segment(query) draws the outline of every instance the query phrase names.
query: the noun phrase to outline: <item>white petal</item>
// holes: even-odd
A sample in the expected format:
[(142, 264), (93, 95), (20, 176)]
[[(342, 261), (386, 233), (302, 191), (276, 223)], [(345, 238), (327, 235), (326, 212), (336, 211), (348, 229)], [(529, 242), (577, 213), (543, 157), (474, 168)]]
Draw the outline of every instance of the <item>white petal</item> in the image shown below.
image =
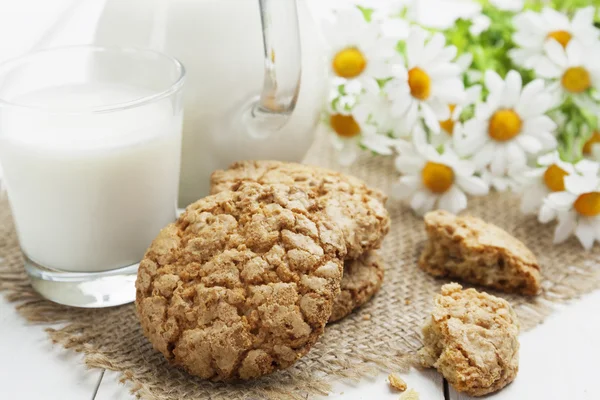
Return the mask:
[(501, 92), (504, 86), (504, 82), (500, 76), (496, 72), (492, 70), (486, 70), (484, 80), (485, 84), (489, 92)]
[(505, 83), (504, 90), (500, 103), (501, 106), (508, 108), (514, 108), (518, 103), (520, 97), (522, 86), (522, 82), (521, 75), (516, 71), (512, 70), (508, 72)]
[(454, 185), (440, 197), (438, 204), (439, 208), (450, 212), (456, 214), (465, 209), (467, 205), (467, 198), (465, 194), (459, 189)]
[(405, 175), (415, 175), (420, 173), (425, 161), (419, 156), (406, 154), (402, 154), (397, 157), (395, 161), (395, 166), (397, 170), (401, 173)]
[(579, 222), (575, 231), (575, 235), (586, 250), (590, 250), (592, 247), (596, 236), (595, 233), (595, 227), (593, 221), (590, 221), (586, 218), (580, 218)]
[(451, 78), (440, 80), (435, 82), (436, 87), (432, 93), (432, 96), (434, 96), (445, 102), (447, 104), (459, 104), (464, 101), (465, 97), (464, 85), (461, 79), (457, 78)]
[(538, 221), (543, 224), (545, 224), (555, 219), (556, 217), (556, 210), (547, 204), (543, 202), (542, 203), (538, 216)]
[(452, 117), (451, 116), (449, 106), (440, 100), (435, 98), (427, 102), (428, 106), (429, 105), (439, 121), (444, 121)]
[(557, 128), (557, 124), (551, 118), (546, 115), (541, 115), (536, 117), (526, 119), (523, 124), (523, 131), (534, 134), (540, 132), (553, 132)]
[(569, 26), (569, 20), (567, 16), (563, 14), (558, 11), (548, 7), (545, 7), (542, 11), (542, 15), (545, 20), (555, 29), (567, 30)]
[(436, 115), (431, 108), (427, 103), (421, 103), (421, 114), (423, 115), (424, 121), (427, 126), (432, 132), (436, 134), (440, 133), (440, 126), (439, 121)]
[(571, 40), (567, 46), (566, 51), (570, 67), (571, 66), (580, 66), (582, 63), (584, 55), (584, 50), (580, 42), (576, 40)]
[(489, 193), (489, 186), (480, 178), (472, 176), (458, 176), (456, 179), (456, 184), (463, 190), (467, 193), (476, 196), (480, 196), (485, 195)]
[(499, 176), (503, 176), (507, 171), (508, 162), (507, 155), (507, 149), (506, 145), (500, 144), (496, 144), (494, 151), (494, 156), (490, 165), (490, 170), (493, 175)]
[(556, 149), (557, 143), (555, 136), (548, 132), (542, 132), (544, 131), (540, 132), (531, 133), (531, 135), (535, 136), (540, 142), (542, 145), (543, 149), (549, 150)]
[(395, 117), (403, 117), (415, 101), (409, 93), (407, 93), (403, 96), (399, 96), (392, 101), (390, 110), (391, 114)]
[(421, 57), (420, 64), (426, 66), (430, 64), (438, 55), (445, 46), (445, 39), (443, 35), (439, 33), (434, 34), (432, 38), (428, 42), (423, 50), (423, 53)]
[(443, 64), (431, 67), (428, 71), (430, 78), (433, 80), (452, 78), (458, 76), (461, 72), (460, 68), (457, 64), (453, 64), (447, 63), (448, 64)]
[(569, 238), (575, 229), (577, 225), (576, 220), (574, 213), (567, 213), (563, 218), (559, 220), (559, 222), (556, 227), (553, 241), (555, 244), (564, 242), (565, 240)]
[(544, 88), (544, 83), (542, 79), (537, 79), (524, 86), (519, 102), (516, 107), (516, 110), (518, 114), (524, 117), (527, 117), (527, 111), (532, 104), (533, 99), (538, 95), (543, 92)]
[(598, 186), (598, 177), (594, 175), (590, 176), (591, 175), (580, 176), (582, 175), (571, 174), (564, 178), (565, 187), (567, 191), (575, 195), (580, 195), (589, 192), (594, 191)]
[(584, 174), (590, 174), (594, 175), (598, 174), (599, 168), (600, 170), (600, 165), (598, 162), (584, 159), (580, 161), (574, 166), (577, 171)]
[(515, 139), (518, 144), (527, 152), (533, 154), (538, 153), (542, 148), (540, 141), (534, 137), (526, 134), (519, 134)]
[(570, 209), (578, 196), (568, 192), (556, 192), (550, 194), (544, 201), (551, 207), (557, 210)]
[(505, 152), (507, 160), (507, 164), (508, 170), (513, 171), (519, 171), (523, 169), (526, 165), (527, 161), (527, 157), (523, 148), (514, 140), (507, 143)]
[(563, 71), (558, 65), (554, 63), (549, 59), (543, 56), (535, 65), (535, 71), (538, 76), (544, 78), (548, 79), (557, 78), (561, 75)]
[(539, 184), (535, 184), (528, 188), (522, 195), (520, 208), (522, 213), (527, 214), (534, 214), (540, 208), (543, 203), (543, 199), (547, 192), (543, 185)]
[(414, 210), (420, 215), (421, 215), (433, 209), (436, 199), (437, 201), (437, 196), (433, 195), (425, 190), (420, 190), (415, 193), (410, 202), (410, 207)]
[(496, 148), (495, 143), (488, 141), (474, 154), (473, 161), (478, 169), (480, 169), (487, 166), (491, 163), (495, 156), (495, 152)]
[(425, 33), (422, 29), (418, 28), (412, 28), (409, 36), (406, 42), (406, 49), (407, 55), (408, 67), (411, 68), (418, 64), (422, 55), (425, 42)]
[(567, 67), (568, 63), (567, 55), (564, 50), (561, 44), (554, 39), (545, 41), (544, 48), (549, 59), (560, 68), (564, 69)]
[(593, 24), (595, 12), (595, 9), (592, 5), (587, 7), (581, 8), (576, 11), (573, 18), (572, 23), (573, 26), (588, 26)]
[(471, 65), (473, 61), (473, 55), (470, 53), (464, 53), (455, 60), (456, 64), (460, 67), (462, 71), (466, 71)]
[(358, 151), (357, 146), (353, 145), (351, 146), (345, 146), (342, 150), (337, 153), (337, 159), (338, 163), (342, 166), (347, 166), (351, 165), (355, 161), (358, 156)]
[(420, 186), (420, 179), (416, 176), (402, 176), (397, 183), (392, 186), (391, 195), (394, 198), (403, 200), (409, 198)]

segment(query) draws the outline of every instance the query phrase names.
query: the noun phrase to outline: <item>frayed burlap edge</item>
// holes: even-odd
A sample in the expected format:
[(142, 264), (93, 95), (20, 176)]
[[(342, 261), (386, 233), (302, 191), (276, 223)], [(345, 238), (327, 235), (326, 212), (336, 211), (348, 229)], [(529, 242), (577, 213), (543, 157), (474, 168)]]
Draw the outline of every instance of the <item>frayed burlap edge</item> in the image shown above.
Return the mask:
[[(131, 392), (142, 398), (156, 400), (177, 399), (189, 397), (220, 399), (268, 398), (275, 399), (305, 399), (307, 395), (326, 395), (330, 390), (332, 382), (338, 379), (357, 380), (383, 372), (402, 371), (416, 364), (416, 351), (421, 345), (420, 329), (431, 306), (432, 297), (446, 281), (434, 279), (418, 269), (415, 262), (425, 237), (421, 219), (399, 202), (391, 200), (387, 204), (393, 221), (392, 229), (380, 252), (388, 265), (384, 284), (379, 294), (359, 311), (339, 322), (329, 326), (321, 339), (308, 354), (291, 368), (253, 382), (234, 384), (225, 384), (202, 381), (168, 365), (142, 336), (131, 305), (101, 310), (92, 310), (69, 308), (43, 300), (32, 290), (22, 266), (22, 260), (6, 199), (2, 197), (0, 204), (0, 289), (23, 317), (33, 323), (49, 324), (64, 323), (64, 327), (47, 329), (51, 339), (65, 348), (83, 353), (86, 366), (121, 372), (121, 382), (130, 382)], [(517, 312), (524, 330), (532, 329), (553, 311), (553, 303), (568, 301), (600, 288), (599, 245), (586, 253), (574, 239), (558, 246), (552, 246), (552, 226), (542, 226), (533, 218), (518, 215), (518, 201), (514, 195), (494, 193), (484, 198), (470, 199), (468, 212), (497, 224), (521, 239), (539, 256), (544, 278), (542, 294), (535, 299), (489, 291), (509, 300)], [(389, 159), (368, 156), (362, 158), (353, 166), (343, 171), (363, 178), (372, 185), (387, 191), (397, 176)], [(320, 140), (309, 155), (306, 162), (336, 169), (330, 148)]]

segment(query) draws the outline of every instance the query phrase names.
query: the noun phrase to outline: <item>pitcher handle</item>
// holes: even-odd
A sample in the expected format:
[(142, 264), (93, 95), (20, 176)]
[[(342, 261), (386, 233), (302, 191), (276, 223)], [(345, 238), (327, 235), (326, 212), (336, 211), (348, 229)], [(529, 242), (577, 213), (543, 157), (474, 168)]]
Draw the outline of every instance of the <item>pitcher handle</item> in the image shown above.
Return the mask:
[(277, 132), (286, 124), (295, 108), (299, 93), (301, 77), (301, 56), (300, 35), (296, 0), (259, 0), (264, 49), (264, 81), (262, 91), (258, 99), (254, 99), (245, 111), (246, 115), (245, 122), (249, 136), (263, 139)]

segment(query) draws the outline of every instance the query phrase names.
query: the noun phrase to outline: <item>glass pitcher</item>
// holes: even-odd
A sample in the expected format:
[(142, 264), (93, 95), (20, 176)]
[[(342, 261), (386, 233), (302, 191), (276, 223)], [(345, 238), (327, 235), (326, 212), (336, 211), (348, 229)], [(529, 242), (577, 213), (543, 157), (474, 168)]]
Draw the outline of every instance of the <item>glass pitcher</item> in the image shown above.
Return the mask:
[[(77, 2), (56, 26), (40, 43), (40, 47), (91, 42), (96, 44), (155, 49), (177, 58), (184, 64), (188, 77), (184, 103), (184, 123), (179, 205), (183, 207), (209, 193), (209, 176), (215, 169), (224, 168), (234, 161), (248, 159), (273, 159), (300, 162), (312, 143), (325, 96), (327, 70), (324, 62), (322, 41), (304, 0), (106, 0), (99, 9), (97, 1)], [(83, 13), (91, 14), (92, 4), (98, 11), (90, 37), (70, 34), (65, 41), (64, 29), (75, 19), (81, 27)]]

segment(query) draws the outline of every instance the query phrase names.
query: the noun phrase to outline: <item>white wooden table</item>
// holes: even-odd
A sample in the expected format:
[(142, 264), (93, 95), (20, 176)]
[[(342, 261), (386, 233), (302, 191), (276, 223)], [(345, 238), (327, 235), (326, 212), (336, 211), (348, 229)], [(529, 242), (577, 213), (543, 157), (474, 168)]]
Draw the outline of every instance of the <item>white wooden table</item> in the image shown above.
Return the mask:
[[(521, 353), (520, 372), (515, 382), (502, 391), (490, 397), (496, 400), (554, 400), (600, 400), (600, 386), (595, 380), (600, 369), (597, 361), (600, 357), (600, 290), (568, 305), (563, 305), (539, 327), (521, 336)], [(118, 383), (118, 376), (115, 372), (85, 369), (80, 356), (52, 345), (48, 339), (43, 326), (27, 324), (0, 295), (0, 400), (42, 399), (47, 400), (77, 400), (81, 399), (114, 400), (133, 399), (127, 387)], [(79, 0), (0, 0), (0, 60), (23, 53), (37, 41), (41, 32), (51, 25), (70, 2)], [(337, 384), (330, 398), (339, 399), (398, 400), (398, 394), (389, 390), (386, 380), (386, 374), (382, 374), (375, 379), (362, 381), (355, 385)], [(469, 399), (444, 386), (444, 382), (435, 371), (413, 371), (408, 374), (400, 374), (410, 386), (420, 393), (422, 400)], [(343, 3), (347, 0), (308, 0), (317, 13), (325, 12), (327, 6)], [(448, 3), (468, 0), (445, 0), (445, 7), (426, 7), (423, 3), (435, 0), (420, 0), (426, 10), (443, 15), (457, 7)]]
[[(596, 381), (599, 370), (600, 342), (600, 290), (568, 305), (562, 305), (542, 325), (520, 336), (521, 350), (520, 371), (516, 380), (503, 390), (488, 398), (496, 400), (600, 400), (600, 385)], [(118, 376), (115, 372), (85, 369), (80, 356), (51, 344), (42, 326), (28, 324), (17, 314), (12, 305), (0, 299), (0, 399), (15, 400), (43, 399), (48, 400), (134, 400), (127, 387), (118, 383)], [(329, 398), (356, 400), (398, 400), (398, 394), (389, 390), (385, 375), (351, 385), (341, 383), (335, 385), (334, 392)], [(445, 397), (443, 380), (434, 370), (421, 371), (414, 370), (407, 374), (399, 374), (409, 385), (420, 393), (422, 400), (466, 400), (470, 397), (460, 396), (450, 388)]]

